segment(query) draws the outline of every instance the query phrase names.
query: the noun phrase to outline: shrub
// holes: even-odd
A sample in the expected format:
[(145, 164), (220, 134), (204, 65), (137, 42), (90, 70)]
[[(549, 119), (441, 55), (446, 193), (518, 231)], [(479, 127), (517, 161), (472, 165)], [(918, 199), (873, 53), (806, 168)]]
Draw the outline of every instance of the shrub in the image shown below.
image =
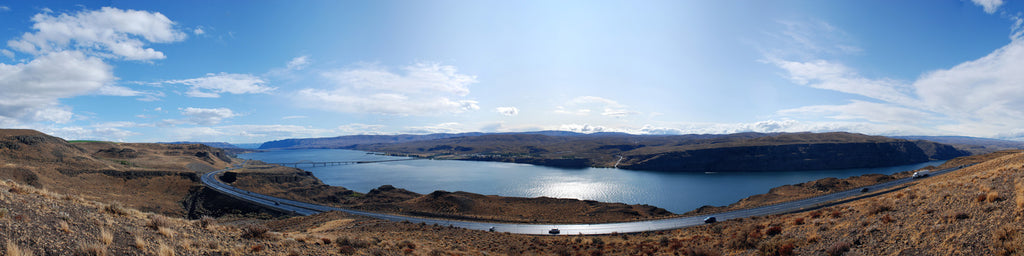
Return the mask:
[(167, 227), (159, 227), (157, 232), (165, 237), (172, 238), (174, 235), (174, 231)]
[(959, 212), (953, 216), (954, 219), (959, 220), (966, 219), (970, 217), (967, 213)]
[(344, 245), (339, 248), (339, 253), (345, 255), (350, 255), (356, 253), (356, 249), (353, 247), (348, 245)]
[(199, 227), (204, 228), (206, 228), (213, 224), (215, 220), (212, 217), (205, 215), (200, 218), (199, 219), (197, 223), (198, 223)]
[(873, 203), (868, 206), (868, 214), (874, 215), (875, 214), (892, 210), (892, 207), (888, 205), (876, 203)]
[(265, 226), (257, 224), (252, 224), (242, 227), (242, 238), (253, 239), (264, 238), (270, 230)]
[(809, 213), (809, 216), (812, 218), (818, 218), (822, 216), (822, 212), (820, 211), (813, 211)]
[(830, 214), (831, 217), (834, 218), (838, 218), (842, 217), (842, 213), (838, 210), (833, 210)]
[(843, 240), (832, 245), (826, 249), (826, 253), (831, 256), (837, 256), (842, 255), (846, 252), (849, 251), (852, 246), (852, 244)]
[(686, 249), (683, 254), (683, 255), (696, 256), (715, 256), (722, 255), (718, 252), (717, 252), (704, 248), (703, 248), (697, 247), (699, 248), (694, 248)]
[(888, 214), (885, 215), (880, 218), (880, 220), (884, 223), (890, 223), (894, 221), (894, 219)]
[(805, 219), (803, 218), (796, 218), (794, 221), (794, 225), (801, 225), (805, 224)]
[(158, 230), (161, 227), (167, 227), (171, 225), (171, 223), (170, 219), (165, 216), (161, 215), (157, 215), (155, 214), (150, 216), (150, 219), (146, 226), (147, 227), (154, 230)]
[(765, 232), (766, 235), (770, 236), (774, 236), (780, 234), (782, 230), (781, 227), (777, 226), (771, 226), (773, 227), (769, 227)]
[(979, 194), (976, 198), (976, 202), (984, 202), (987, 198), (988, 197), (984, 194)]
[(324, 245), (328, 245), (332, 243), (332, 240), (328, 238), (324, 237), (321, 237), (321, 241)]
[(105, 206), (104, 206), (103, 210), (108, 213), (116, 215), (128, 215), (128, 210), (119, 203), (115, 202), (116, 203), (109, 204)]
[(763, 243), (759, 245), (758, 249), (761, 255), (780, 256), (788, 256), (793, 255), (795, 246), (792, 242), (787, 241), (785, 242), (775, 241), (773, 242), (769, 242)]
[(397, 245), (398, 248), (404, 248), (415, 249), (416, 247), (415, 243), (411, 242), (407, 240), (400, 241)]

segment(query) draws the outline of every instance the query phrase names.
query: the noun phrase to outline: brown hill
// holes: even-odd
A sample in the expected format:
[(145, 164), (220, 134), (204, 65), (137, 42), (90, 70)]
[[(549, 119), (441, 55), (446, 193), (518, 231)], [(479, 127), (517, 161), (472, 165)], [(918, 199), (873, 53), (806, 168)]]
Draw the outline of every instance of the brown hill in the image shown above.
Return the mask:
[(183, 145), (94, 142), (69, 143), (65, 140), (30, 130), (0, 130), (0, 179), (9, 179), (60, 193), (78, 195), (89, 199), (112, 203), (116, 202), (144, 210), (180, 216), (184, 216), (187, 210), (181, 205), (192, 193), (201, 188), (198, 178), (199, 173), (229, 167), (231, 159), (220, 150), (203, 145)]

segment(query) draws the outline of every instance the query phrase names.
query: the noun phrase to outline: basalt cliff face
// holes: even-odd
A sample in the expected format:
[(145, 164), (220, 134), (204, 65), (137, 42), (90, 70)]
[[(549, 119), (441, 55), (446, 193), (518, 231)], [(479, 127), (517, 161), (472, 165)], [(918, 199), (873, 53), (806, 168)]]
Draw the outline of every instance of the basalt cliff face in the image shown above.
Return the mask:
[(943, 160), (968, 154), (947, 145), (924, 141), (893, 141), (891, 142), (867, 142), (765, 145), (698, 149), (633, 156), (624, 159), (617, 167), (625, 169), (693, 172), (697, 171), (773, 171), (866, 168), (902, 165), (937, 160)]

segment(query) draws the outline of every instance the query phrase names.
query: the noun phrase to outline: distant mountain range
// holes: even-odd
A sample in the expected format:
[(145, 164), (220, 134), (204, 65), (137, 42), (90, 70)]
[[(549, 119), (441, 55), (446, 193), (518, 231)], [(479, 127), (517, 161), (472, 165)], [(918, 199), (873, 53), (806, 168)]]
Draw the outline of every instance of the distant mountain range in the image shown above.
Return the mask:
[(913, 140), (924, 140), (937, 142), (952, 145), (962, 150), (970, 151), (973, 154), (980, 154), (989, 153), (1002, 150), (1015, 149), (1024, 149), (1024, 142), (1018, 141), (1012, 141), (995, 139), (959, 136), (891, 136), (894, 138)]

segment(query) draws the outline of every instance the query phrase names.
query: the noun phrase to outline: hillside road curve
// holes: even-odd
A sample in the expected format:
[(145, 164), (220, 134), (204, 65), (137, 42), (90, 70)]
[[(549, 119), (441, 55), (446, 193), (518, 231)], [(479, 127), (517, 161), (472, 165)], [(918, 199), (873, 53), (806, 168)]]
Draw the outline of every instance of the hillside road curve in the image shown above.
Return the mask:
[[(232, 167), (203, 174), (200, 179), (207, 187), (236, 198), (266, 207), (299, 215), (311, 215), (331, 211), (335, 211), (393, 221), (406, 221), (417, 223), (433, 224), (479, 230), (537, 235), (551, 235), (552, 229), (559, 229), (558, 235), (589, 235), (619, 233), (630, 233), (677, 229), (705, 224), (703, 219), (714, 216), (719, 221), (731, 219), (787, 213), (816, 208), (828, 202), (854, 197), (863, 194), (862, 189), (866, 188), (870, 191), (876, 191), (916, 181), (910, 177), (850, 190), (799, 200), (760, 207), (706, 215), (630, 222), (586, 224), (535, 224), (495, 223), (425, 218), (376, 213), (300, 202), (246, 191), (229, 185), (219, 180), (216, 176), (225, 171), (242, 168), (244, 162)], [(932, 171), (928, 178), (961, 169), (968, 166), (960, 166), (954, 168)]]

